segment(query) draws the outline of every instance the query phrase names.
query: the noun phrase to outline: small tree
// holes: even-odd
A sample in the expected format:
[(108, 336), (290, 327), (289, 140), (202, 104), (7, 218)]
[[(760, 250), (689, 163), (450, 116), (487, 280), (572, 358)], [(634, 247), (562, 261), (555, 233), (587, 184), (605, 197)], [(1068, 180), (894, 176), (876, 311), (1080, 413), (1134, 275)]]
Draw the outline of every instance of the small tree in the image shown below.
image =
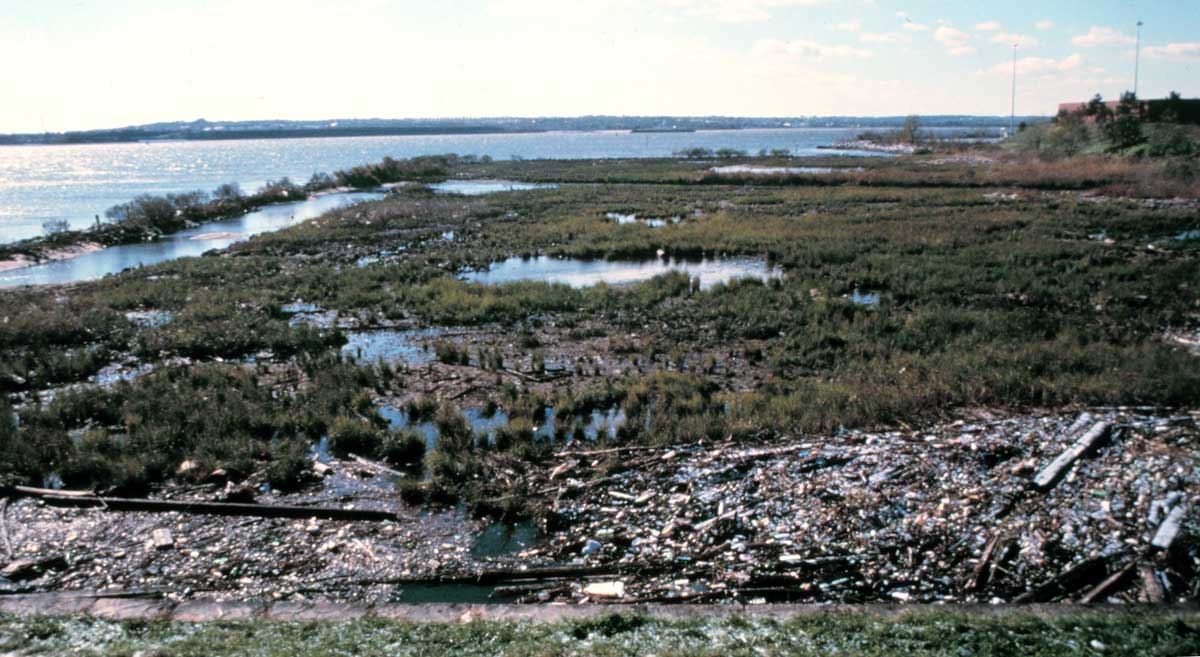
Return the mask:
[(1093, 117), (1097, 123), (1104, 123), (1112, 116), (1112, 112), (1105, 103), (1101, 95), (1098, 92), (1087, 104), (1084, 109), (1084, 115)]
[(178, 210), (167, 198), (148, 195), (141, 195), (129, 202), (110, 207), (104, 214), (115, 223), (136, 228), (147, 229), (171, 229), (183, 224), (178, 218)]
[(1125, 92), (1121, 97), (1114, 119), (1106, 123), (1103, 128), (1105, 135), (1109, 140), (1114, 148), (1123, 149), (1136, 145), (1144, 141), (1142, 128), (1141, 105), (1132, 92)]
[(180, 193), (168, 194), (166, 198), (177, 210), (186, 211), (196, 207), (204, 203), (208, 200), (208, 194), (198, 189), (193, 191)]
[(243, 197), (240, 187), (237, 183), (226, 183), (217, 187), (213, 193), (213, 197), (219, 201), (225, 201), (238, 200)]
[(905, 118), (904, 124), (900, 130), (900, 139), (905, 143), (914, 144), (917, 140), (920, 127), (919, 117), (915, 115), (910, 115)]
[(44, 232), (47, 236), (54, 236), (68, 231), (70, 227), (68, 221), (64, 219), (54, 219), (44, 222), (42, 225)]

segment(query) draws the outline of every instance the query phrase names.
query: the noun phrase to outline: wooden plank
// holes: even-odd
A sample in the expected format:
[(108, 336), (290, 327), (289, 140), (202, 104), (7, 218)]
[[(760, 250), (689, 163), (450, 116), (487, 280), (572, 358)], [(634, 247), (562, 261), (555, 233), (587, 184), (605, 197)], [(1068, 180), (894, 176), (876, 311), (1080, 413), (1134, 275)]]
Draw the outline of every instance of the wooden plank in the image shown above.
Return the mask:
[(977, 592), (983, 590), (990, 578), (992, 556), (1001, 537), (1001, 534), (995, 534), (987, 544), (974, 570), (969, 590)]
[(1187, 512), (1187, 503), (1180, 503), (1171, 511), (1160, 525), (1151, 542), (1152, 546), (1161, 550), (1166, 550), (1170, 548), (1180, 531)]
[(1112, 426), (1110, 422), (1103, 421), (1095, 424), (1082, 436), (1044, 468), (1034, 477), (1034, 485), (1040, 490), (1045, 491), (1051, 489), (1079, 458), (1091, 450), (1107, 436)]

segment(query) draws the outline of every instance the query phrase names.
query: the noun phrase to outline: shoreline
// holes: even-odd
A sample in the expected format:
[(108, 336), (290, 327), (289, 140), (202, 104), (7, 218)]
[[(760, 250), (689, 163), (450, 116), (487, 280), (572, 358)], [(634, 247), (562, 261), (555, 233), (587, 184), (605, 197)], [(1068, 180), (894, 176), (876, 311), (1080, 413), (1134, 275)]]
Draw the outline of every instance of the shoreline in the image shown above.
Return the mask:
[(35, 259), (23, 254), (18, 254), (4, 260), (0, 260), (0, 274), (41, 265), (68, 260), (83, 255), (103, 250), (108, 247), (97, 242), (91, 241), (83, 241), (68, 246), (52, 249), (42, 252), (42, 257)]

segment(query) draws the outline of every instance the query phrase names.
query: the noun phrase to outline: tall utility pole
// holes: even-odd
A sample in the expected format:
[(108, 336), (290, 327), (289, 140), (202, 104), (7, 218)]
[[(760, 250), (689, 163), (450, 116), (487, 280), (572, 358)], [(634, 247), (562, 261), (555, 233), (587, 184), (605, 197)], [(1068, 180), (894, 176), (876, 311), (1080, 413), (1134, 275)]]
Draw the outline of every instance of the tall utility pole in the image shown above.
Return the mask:
[(1010, 118), (1010, 124), (1008, 133), (1010, 138), (1014, 133), (1015, 111), (1016, 66), (1016, 56), (1018, 44), (1014, 43), (1013, 48), (1012, 84)]
[(1137, 28), (1136, 35), (1137, 33), (1135, 51), (1135, 73), (1133, 91), (1136, 98), (1138, 93), (1140, 49), (1140, 29), (1143, 24), (1142, 20), (1138, 20), (1136, 26)]

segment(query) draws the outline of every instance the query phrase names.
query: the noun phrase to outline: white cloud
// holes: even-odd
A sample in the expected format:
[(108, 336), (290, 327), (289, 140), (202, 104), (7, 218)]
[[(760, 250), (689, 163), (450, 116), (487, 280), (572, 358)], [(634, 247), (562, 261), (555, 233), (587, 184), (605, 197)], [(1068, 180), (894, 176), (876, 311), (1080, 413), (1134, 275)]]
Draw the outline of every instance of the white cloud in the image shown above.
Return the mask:
[(1001, 24), (995, 21), (985, 21), (987, 22), (982, 22), (975, 25), (975, 29), (978, 31), (995, 31), (1001, 28)]
[(831, 26), (831, 29), (841, 31), (858, 31), (863, 27), (859, 20), (855, 19), (842, 22), (836, 23)]
[(1148, 58), (1179, 62), (1200, 62), (1200, 42), (1182, 42), (1178, 43), (1172, 43), (1162, 46), (1150, 46), (1143, 49)]
[(885, 44), (911, 43), (913, 38), (908, 35), (895, 32), (890, 32), (886, 33), (863, 33), (859, 35), (859, 40), (864, 43)]
[(1073, 37), (1072, 42), (1075, 46), (1086, 47), (1094, 47), (1124, 45), (1130, 45), (1135, 43), (1135, 39), (1109, 27), (1092, 26), (1086, 34)]
[(956, 56), (974, 53), (975, 49), (969, 45), (970, 37), (967, 33), (952, 27), (946, 26), (940, 26), (934, 33), (934, 39), (947, 48), (949, 53)]
[(1035, 27), (1039, 30), (1048, 30), (1054, 28), (1054, 23), (1052, 20), (1044, 19), (1036, 22)]
[[(1018, 75), (1046, 76), (1075, 70), (1080, 67), (1083, 61), (1082, 56), (1077, 53), (1061, 59), (1030, 57), (1021, 58), (1017, 60), (1016, 67)], [(1013, 63), (1009, 61), (999, 63), (991, 67), (976, 72), (980, 75), (1008, 76), (1012, 74)]]
[(823, 4), (827, 0), (655, 0), (660, 4), (670, 9), (682, 10), (686, 15), (712, 19), (722, 22), (733, 23), (756, 22), (768, 20), (771, 16), (771, 11), (775, 9)]
[(997, 33), (991, 39), (991, 41), (998, 44), (1011, 45), (1015, 44), (1022, 48), (1026, 48), (1038, 45), (1038, 42), (1036, 38), (1020, 34), (1010, 33)]
[(1059, 70), (1065, 71), (1077, 69), (1082, 63), (1083, 59), (1081, 55), (1077, 53), (1075, 53), (1059, 61)]
[(902, 29), (915, 32), (922, 32), (927, 31), (930, 29), (928, 25), (916, 22), (906, 18), (905, 22), (901, 25)]
[(857, 48), (846, 45), (829, 45), (806, 40), (789, 40), (767, 39), (756, 42), (752, 49), (752, 53), (757, 56), (783, 56), (808, 59), (866, 59), (874, 56), (871, 51)]

